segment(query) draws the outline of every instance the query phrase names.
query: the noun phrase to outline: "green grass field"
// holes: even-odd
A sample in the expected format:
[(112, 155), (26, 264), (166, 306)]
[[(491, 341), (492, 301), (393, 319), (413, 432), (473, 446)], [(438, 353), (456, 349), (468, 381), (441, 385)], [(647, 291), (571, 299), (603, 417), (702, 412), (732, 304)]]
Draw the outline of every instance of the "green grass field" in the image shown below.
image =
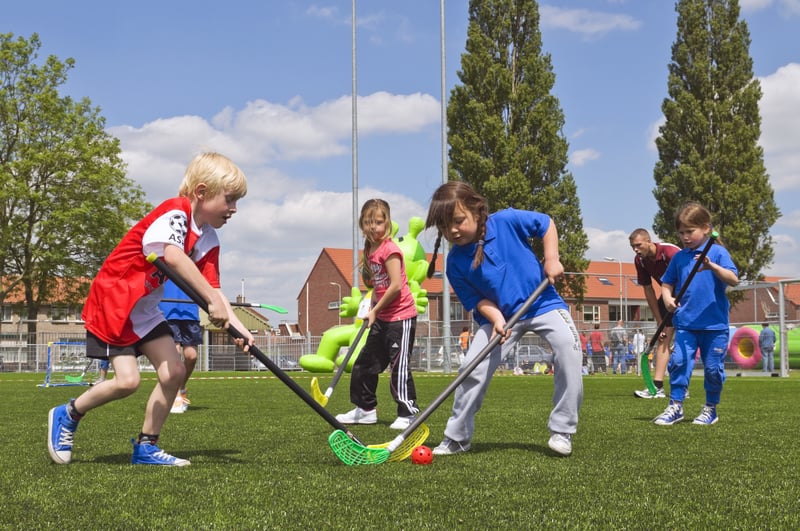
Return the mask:
[[(0, 529), (584, 529), (589, 528), (662, 529), (800, 529), (798, 418), (796, 407), (800, 386), (798, 378), (732, 377), (726, 383), (718, 424), (708, 427), (690, 424), (703, 404), (702, 376), (693, 379), (684, 422), (671, 427), (656, 427), (651, 421), (666, 405), (666, 401), (634, 399), (631, 392), (643, 385), (636, 376), (585, 376), (585, 397), (572, 457), (557, 458), (547, 447), (552, 378), (545, 376), (495, 376), (478, 420), (472, 451), (463, 455), (435, 458), (431, 466), (415, 466), (408, 461), (350, 468), (340, 462), (326, 444), (331, 427), (276, 378), (241, 379), (232, 374), (200, 373), (190, 384), (191, 409), (183, 415), (171, 415), (161, 435), (161, 448), (192, 461), (190, 468), (130, 466), (131, 438), (139, 432), (146, 398), (155, 381), (147, 379), (135, 395), (90, 412), (77, 431), (72, 465), (53, 465), (46, 449), (47, 412), (84, 388), (39, 388), (41, 374), (3, 374), (1, 380)], [(369, 444), (388, 442), (398, 433), (387, 428), (395, 413), (385, 377), (380, 384), (379, 425), (354, 427), (357, 437)], [(415, 375), (422, 406), (440, 393), (452, 377)], [(426, 444), (439, 444), (452, 400), (448, 399), (427, 421), (432, 433)], [(330, 401), (329, 408), (334, 414), (348, 409), (348, 378), (344, 377)], [(297, 380), (308, 390), (310, 378), (306, 373)], [(319, 383), (324, 390), (331, 378), (324, 376)]]

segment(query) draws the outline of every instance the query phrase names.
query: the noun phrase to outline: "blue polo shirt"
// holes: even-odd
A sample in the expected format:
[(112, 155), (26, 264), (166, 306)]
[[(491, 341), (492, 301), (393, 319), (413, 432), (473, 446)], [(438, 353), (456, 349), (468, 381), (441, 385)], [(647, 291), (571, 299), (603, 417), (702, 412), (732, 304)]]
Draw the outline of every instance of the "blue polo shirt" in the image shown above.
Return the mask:
[[(674, 329), (691, 330), (728, 330), (730, 305), (725, 292), (727, 285), (710, 270), (697, 272), (685, 291), (673, 316)], [(661, 278), (661, 283), (673, 286), (673, 297), (679, 292), (696, 262), (695, 258), (707, 244), (703, 243), (696, 249), (684, 248), (673, 256), (664, 274)], [(721, 245), (713, 244), (707, 255), (710, 261), (732, 271), (738, 275), (738, 271), (727, 250)]]
[[(471, 268), (478, 243), (453, 246), (447, 257), (447, 277), (457, 296), (466, 310), (473, 311), (480, 300), (487, 299), (495, 303), (508, 320), (524, 303), (545, 277), (542, 265), (534, 253), (529, 241), (531, 237), (542, 238), (549, 227), (550, 216), (536, 212), (507, 209), (490, 215), (487, 219), (483, 261), (475, 270)], [(568, 306), (550, 284), (531, 306), (522, 319), (526, 319), (557, 309), (567, 310)], [(480, 325), (488, 323), (487, 319), (475, 310), (474, 319)]]

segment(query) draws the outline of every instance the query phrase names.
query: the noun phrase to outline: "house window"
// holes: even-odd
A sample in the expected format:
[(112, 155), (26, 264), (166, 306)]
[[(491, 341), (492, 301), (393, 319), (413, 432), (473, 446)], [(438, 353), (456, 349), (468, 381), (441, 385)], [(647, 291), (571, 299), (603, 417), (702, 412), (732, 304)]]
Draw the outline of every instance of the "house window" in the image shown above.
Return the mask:
[(450, 304), (450, 312), (451, 320), (455, 320), (460, 321), (466, 319), (465, 314), (465, 310), (461, 302), (458, 300), (451, 299)]
[(583, 321), (586, 323), (600, 323), (600, 305), (583, 305)]
[(13, 311), (11, 306), (7, 305), (2, 305), (0, 308), (0, 321), (5, 322), (12, 322), (13, 316)]
[(70, 316), (70, 310), (69, 306), (53, 306), (50, 311), (51, 315), (51, 320), (54, 322), (64, 322), (69, 320)]

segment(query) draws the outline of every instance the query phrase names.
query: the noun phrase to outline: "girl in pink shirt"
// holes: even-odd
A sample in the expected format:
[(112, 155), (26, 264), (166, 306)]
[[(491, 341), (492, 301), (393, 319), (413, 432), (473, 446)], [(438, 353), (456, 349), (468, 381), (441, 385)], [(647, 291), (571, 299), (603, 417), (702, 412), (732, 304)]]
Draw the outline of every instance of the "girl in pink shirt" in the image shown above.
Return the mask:
[(353, 365), (350, 389), (350, 400), (357, 408), (336, 417), (342, 424), (375, 424), (377, 420), (377, 399), (376, 392), (379, 375), (391, 364), (390, 391), (397, 404), (397, 418), (389, 427), (393, 429), (403, 430), (411, 424), (419, 410), (416, 404), (416, 393), (413, 378), (409, 365), (411, 350), (414, 344), (417, 312), (414, 300), (409, 288), (402, 252), (392, 238), (392, 226), (389, 204), (381, 199), (369, 199), (362, 207), (359, 224), (365, 238), (361, 269), (365, 283), (373, 288), (372, 306), (366, 319), (370, 328), (366, 342)]

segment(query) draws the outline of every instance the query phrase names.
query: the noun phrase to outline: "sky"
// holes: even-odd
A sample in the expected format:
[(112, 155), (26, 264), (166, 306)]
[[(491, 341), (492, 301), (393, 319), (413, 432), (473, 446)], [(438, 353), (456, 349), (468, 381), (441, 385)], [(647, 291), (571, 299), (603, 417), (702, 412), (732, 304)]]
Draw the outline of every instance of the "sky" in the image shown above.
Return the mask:
[[(431, 194), (442, 181), (442, 71), (448, 98), (457, 76), (466, 41), (469, 0), (445, 0), (445, 62), (442, 70), (440, 1), (432, 0), (373, 0), (356, 2), (356, 75), (352, 67), (352, 0), (288, 0), (273, 2), (188, 0), (123, 2), (28, 0), (6, 4), (0, 17), (0, 31), (28, 38), (36, 32), (42, 42), (40, 59), (49, 55), (77, 61), (61, 94), (90, 100), (106, 119), (107, 132), (119, 138), (129, 177), (142, 187), (153, 205), (175, 195), (188, 161), (200, 151), (216, 150), (232, 158), (247, 174), (249, 187), (234, 217), (220, 231), (222, 288), (231, 300), (243, 293), (248, 301), (286, 307), (288, 315), (266, 314), (274, 324), (297, 318), (297, 298), (323, 247), (353, 248), (353, 189), (357, 182), (357, 209), (369, 197), (386, 198), (403, 235), (411, 216), (425, 217)], [(553, 91), (566, 117), (563, 133), (569, 144), (569, 170), (575, 178), (591, 260), (633, 260), (626, 236), (637, 227), (651, 228), (657, 206), (652, 194), (657, 153), (654, 142), (663, 117), (660, 104), (667, 95), (667, 70), (676, 33), (675, 3), (667, 0), (563, 0), (540, 3), (543, 52), (550, 54), (556, 81)], [(760, 143), (781, 216), (770, 232), (775, 241), (775, 261), (764, 274), (796, 278), (800, 253), (800, 55), (796, 32), (800, 19), (800, 0), (741, 0), (742, 15), (750, 30), (754, 73), (762, 85)], [(352, 90), (354, 76), (357, 84), (357, 164), (353, 165)], [(430, 252), (435, 234), (424, 232), (419, 239)]]

